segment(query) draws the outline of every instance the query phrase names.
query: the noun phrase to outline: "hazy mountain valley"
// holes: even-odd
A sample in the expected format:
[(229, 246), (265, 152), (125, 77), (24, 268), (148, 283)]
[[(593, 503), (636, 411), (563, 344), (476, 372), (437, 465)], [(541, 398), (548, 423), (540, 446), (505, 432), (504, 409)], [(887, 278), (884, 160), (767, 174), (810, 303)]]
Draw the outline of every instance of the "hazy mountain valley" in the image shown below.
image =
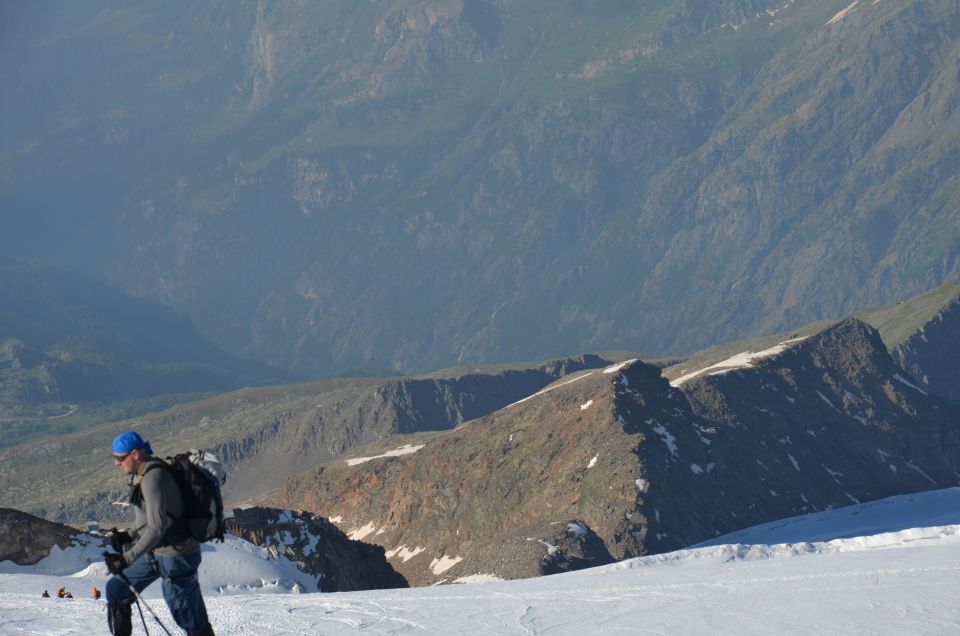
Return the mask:
[(949, 0), (850, 2), (843, 0), (697, 0), (578, 2), (450, 0), (284, 3), (177, 0), (150, 8), (101, 0), (63, 9), (14, 2), (0, 46), (4, 117), (0, 121), (0, 254), (81, 269), (132, 294), (173, 306), (221, 349), (306, 374), (421, 373), (454, 365), (547, 359), (575, 352), (614, 349), (680, 354), (732, 339), (776, 332), (920, 294), (960, 275), (958, 215), (957, 4)]

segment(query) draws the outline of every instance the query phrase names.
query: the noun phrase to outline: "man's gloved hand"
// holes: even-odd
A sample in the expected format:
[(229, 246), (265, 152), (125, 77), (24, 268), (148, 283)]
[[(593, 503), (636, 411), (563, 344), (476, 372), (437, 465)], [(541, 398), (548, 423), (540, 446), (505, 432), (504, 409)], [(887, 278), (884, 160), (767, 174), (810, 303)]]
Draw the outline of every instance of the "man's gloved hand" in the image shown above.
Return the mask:
[(133, 543), (134, 539), (128, 532), (119, 530), (114, 527), (107, 534), (110, 540), (111, 545), (117, 553), (123, 553), (123, 546)]
[(104, 560), (110, 573), (117, 575), (121, 574), (124, 569), (125, 569), (126, 565), (122, 554), (114, 553), (104, 552)]

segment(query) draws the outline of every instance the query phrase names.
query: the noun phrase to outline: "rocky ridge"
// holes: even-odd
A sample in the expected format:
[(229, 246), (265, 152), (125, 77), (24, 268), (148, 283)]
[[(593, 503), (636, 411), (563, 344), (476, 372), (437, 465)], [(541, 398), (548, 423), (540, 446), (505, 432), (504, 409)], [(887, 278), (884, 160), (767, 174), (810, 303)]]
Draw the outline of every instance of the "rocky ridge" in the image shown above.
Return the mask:
[(301, 508), (336, 519), (350, 536), (383, 545), (395, 568), (414, 585), (485, 577), (516, 578), (585, 565), (676, 549), (737, 529), (775, 519), (897, 494), (956, 485), (960, 444), (960, 407), (920, 389), (905, 371), (896, 366), (875, 329), (853, 318), (759, 356), (671, 384), (653, 367), (637, 361), (603, 370), (584, 371), (520, 402), (450, 431), (426, 436), (401, 452), (331, 462), (287, 481), (275, 498), (279, 505)]
[[(0, 490), (3, 504), (29, 510), (48, 518), (66, 521), (115, 519), (119, 513), (112, 503), (127, 492), (123, 477), (103, 455), (114, 435), (131, 428), (137, 429), (162, 457), (193, 447), (210, 449), (224, 461), (229, 475), (223, 494), (229, 503), (238, 503), (278, 488), (287, 477), (389, 435), (449, 429), (465, 421), (488, 414), (547, 385), (565, 374), (610, 363), (607, 359), (592, 354), (528, 365), (453, 370), (416, 378), (332, 380), (301, 385), (240, 390), (133, 420), (109, 424), (73, 434), (0, 451)], [(41, 468), (52, 453), (61, 458), (64, 469), (53, 474)]]

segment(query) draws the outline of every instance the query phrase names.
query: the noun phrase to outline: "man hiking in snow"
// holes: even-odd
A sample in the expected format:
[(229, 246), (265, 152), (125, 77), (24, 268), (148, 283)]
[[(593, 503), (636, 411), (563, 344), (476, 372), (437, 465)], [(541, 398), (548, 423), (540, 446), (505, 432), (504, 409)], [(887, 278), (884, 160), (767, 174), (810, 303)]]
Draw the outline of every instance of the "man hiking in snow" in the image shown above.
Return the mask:
[(114, 530), (111, 536), (111, 543), (117, 553), (107, 553), (104, 558), (109, 570), (114, 575), (106, 585), (108, 624), (114, 636), (129, 636), (132, 630), (131, 605), (136, 600), (128, 585), (128, 580), (139, 593), (161, 576), (163, 596), (176, 623), (191, 636), (213, 636), (199, 584), (197, 573), (201, 560), (200, 544), (176, 521), (183, 513), (183, 500), (177, 483), (162, 461), (152, 456), (152, 448), (135, 432), (130, 431), (120, 435), (113, 441), (112, 448), (115, 464), (131, 477), (130, 503), (135, 506), (136, 515), (133, 533)]

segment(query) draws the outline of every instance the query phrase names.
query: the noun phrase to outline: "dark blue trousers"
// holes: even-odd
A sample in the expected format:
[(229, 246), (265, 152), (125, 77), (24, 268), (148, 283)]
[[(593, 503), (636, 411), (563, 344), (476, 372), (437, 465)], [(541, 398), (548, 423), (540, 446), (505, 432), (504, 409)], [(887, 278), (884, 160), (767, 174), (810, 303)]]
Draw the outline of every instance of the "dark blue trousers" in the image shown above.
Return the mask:
[[(139, 593), (157, 579), (162, 577), (162, 592), (167, 605), (176, 623), (183, 629), (187, 631), (203, 629), (209, 623), (198, 580), (197, 571), (201, 561), (201, 554), (198, 550), (195, 554), (174, 557), (146, 555), (142, 556), (125, 569), (124, 573)], [(113, 576), (106, 585), (106, 602), (127, 605), (134, 603), (135, 598), (125, 582), (117, 576)]]

